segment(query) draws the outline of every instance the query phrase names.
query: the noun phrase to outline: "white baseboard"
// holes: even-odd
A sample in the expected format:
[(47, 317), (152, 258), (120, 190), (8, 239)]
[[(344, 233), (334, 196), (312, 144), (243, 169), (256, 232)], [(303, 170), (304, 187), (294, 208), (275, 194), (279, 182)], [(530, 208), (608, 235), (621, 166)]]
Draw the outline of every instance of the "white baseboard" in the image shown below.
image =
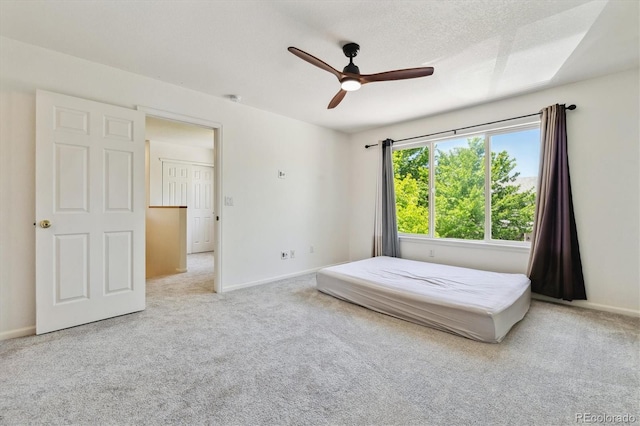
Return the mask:
[(232, 291), (255, 286), (266, 284), (285, 279), (292, 278), (316, 272), (324, 268), (341, 264), (349, 262), (340, 262), (335, 264), (318, 267), (302, 271), (294, 272), (294, 273), (277, 276), (261, 280), (254, 281), (245, 283), (236, 284), (228, 286), (224, 286), (220, 292), (225, 292)]
[(29, 326), (31, 327), (26, 327), (18, 329), (11, 330), (3, 332), (0, 332), (0, 341), (15, 338), (27, 336), (35, 335), (35, 326)]
[(640, 311), (636, 310), (600, 304), (582, 300), (571, 301), (571, 302), (553, 298), (538, 294), (532, 293), (532, 298), (542, 301), (570, 306), (603, 311), (635, 317), (640, 317)]

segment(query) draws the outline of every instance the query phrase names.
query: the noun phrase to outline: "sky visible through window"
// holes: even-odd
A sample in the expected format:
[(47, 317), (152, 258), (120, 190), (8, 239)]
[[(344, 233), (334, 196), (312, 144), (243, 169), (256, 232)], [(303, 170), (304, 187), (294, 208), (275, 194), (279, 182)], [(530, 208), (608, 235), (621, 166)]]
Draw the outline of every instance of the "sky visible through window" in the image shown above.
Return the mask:
[(506, 150), (510, 156), (516, 159), (516, 166), (513, 171), (520, 173), (520, 177), (530, 177), (538, 175), (540, 148), (540, 133), (539, 129), (532, 129), (513, 133), (494, 135), (491, 140), (491, 148), (493, 152), (498, 152)]
[[(494, 135), (491, 140), (491, 148), (493, 152), (507, 151), (511, 157), (516, 159), (516, 166), (513, 171), (518, 172), (520, 177), (532, 177), (538, 175), (540, 148), (540, 133), (539, 129), (531, 129), (522, 131), (510, 133)], [(468, 147), (467, 137), (464, 138), (454, 139), (436, 143), (436, 156), (438, 151), (447, 152), (453, 149)]]

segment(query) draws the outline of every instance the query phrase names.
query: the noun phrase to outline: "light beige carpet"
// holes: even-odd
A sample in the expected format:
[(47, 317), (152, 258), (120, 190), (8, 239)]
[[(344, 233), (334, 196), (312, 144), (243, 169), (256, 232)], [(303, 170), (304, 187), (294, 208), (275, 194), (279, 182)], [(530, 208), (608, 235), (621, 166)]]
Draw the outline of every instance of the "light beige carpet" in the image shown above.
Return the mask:
[(316, 292), (314, 274), (223, 294), (212, 294), (212, 260), (205, 255), (191, 256), (189, 273), (149, 280), (147, 311), (52, 333), (0, 342), (0, 424), (134, 424), (305, 425), (328, 424), (407, 425), (574, 425), (578, 415), (631, 415), (640, 420), (640, 396), (639, 319), (534, 301), (529, 313), (500, 344), (481, 343), (382, 315)]

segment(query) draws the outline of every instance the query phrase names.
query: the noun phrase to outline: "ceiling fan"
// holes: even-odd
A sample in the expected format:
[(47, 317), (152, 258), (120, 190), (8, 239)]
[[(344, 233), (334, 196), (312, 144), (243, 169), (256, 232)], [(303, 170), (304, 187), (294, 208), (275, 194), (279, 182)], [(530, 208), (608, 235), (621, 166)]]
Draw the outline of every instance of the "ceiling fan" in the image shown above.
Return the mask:
[(405, 69), (384, 72), (373, 74), (360, 74), (359, 68), (353, 63), (353, 58), (357, 56), (360, 46), (355, 43), (347, 43), (342, 47), (343, 52), (349, 59), (349, 64), (340, 72), (321, 60), (295, 47), (289, 47), (288, 51), (311, 64), (331, 73), (337, 77), (341, 84), (341, 89), (333, 98), (328, 105), (328, 109), (333, 109), (342, 101), (348, 91), (354, 91), (359, 89), (362, 85), (373, 82), (399, 80), (423, 77), (432, 75), (434, 71), (434, 67), (425, 67)]

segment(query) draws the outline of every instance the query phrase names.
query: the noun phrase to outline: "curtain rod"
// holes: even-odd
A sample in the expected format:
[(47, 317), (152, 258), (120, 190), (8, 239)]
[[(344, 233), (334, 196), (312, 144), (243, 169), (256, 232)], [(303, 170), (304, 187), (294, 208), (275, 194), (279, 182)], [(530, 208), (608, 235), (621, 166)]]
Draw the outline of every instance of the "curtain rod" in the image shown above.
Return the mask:
[[(451, 132), (455, 135), (458, 130), (464, 130), (476, 127), (508, 121), (539, 115), (542, 113), (540, 112), (536, 113), (509, 118), (475, 125), (458, 128), (429, 134), (411, 137), (406, 138), (392, 141), (394, 142), (398, 142), (438, 135)], [(574, 110), (577, 108), (575, 104), (572, 104), (565, 108), (568, 110)], [(365, 146), (365, 148), (373, 147), (379, 144), (370, 144)]]

